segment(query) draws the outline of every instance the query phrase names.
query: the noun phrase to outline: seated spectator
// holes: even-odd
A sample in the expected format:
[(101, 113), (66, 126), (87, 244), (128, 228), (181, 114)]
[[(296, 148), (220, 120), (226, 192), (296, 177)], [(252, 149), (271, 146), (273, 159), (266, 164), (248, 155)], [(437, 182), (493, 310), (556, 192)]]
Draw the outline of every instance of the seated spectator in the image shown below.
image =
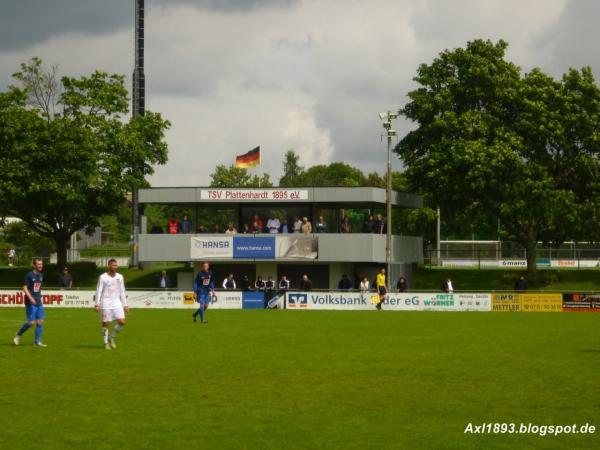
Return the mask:
[(386, 232), (386, 225), (384, 220), (382, 214), (378, 214), (377, 216), (377, 220), (375, 221), (373, 229), (373, 233), (378, 234), (385, 234)]
[(158, 288), (167, 289), (171, 288), (171, 281), (165, 270), (164, 270), (160, 272), (162, 273), (157, 277), (157, 286)]
[(150, 231), (150, 234), (163, 234), (163, 229), (159, 225), (155, 223), (152, 227)]
[(188, 216), (184, 214), (181, 224), (181, 233), (186, 234), (187, 234), (191, 233), (192, 227), (192, 223)]
[(262, 233), (264, 230), (264, 226), (263, 222), (259, 217), (259, 216), (255, 214), (253, 219), (252, 226), (252, 231), (255, 233)]
[(310, 222), (307, 217), (303, 217), (302, 221), (301, 230), (303, 234), (308, 235), (312, 233), (312, 226)]
[(352, 231), (352, 227), (350, 222), (348, 218), (346, 217), (344, 217), (341, 222), (340, 229), (341, 229), (341, 233), (351, 233)]
[(374, 216), (370, 214), (368, 220), (364, 223), (363, 228), (363, 233), (373, 233), (375, 228), (375, 223)]
[(168, 222), (167, 227), (168, 234), (178, 234), (179, 232), (179, 222), (175, 219), (171, 218)]
[(396, 287), (396, 291), (399, 292), (406, 292), (408, 288), (408, 284), (406, 278), (403, 276), (401, 276), (398, 281)]
[(319, 220), (316, 225), (315, 227), (316, 231), (316, 233), (326, 233), (327, 231), (327, 226), (323, 216), (319, 216)]
[(236, 289), (236, 283), (234, 279), (234, 276), (231, 272), (226, 279), (223, 280), (222, 287), (225, 289), (230, 289), (228, 290)]
[(307, 274), (302, 275), (302, 279), (300, 285), (300, 289), (303, 291), (311, 291), (312, 289), (312, 283)]
[(351, 281), (346, 274), (343, 274), (341, 279), (338, 284), (338, 290), (351, 290), (352, 288), (352, 283)]
[(196, 228), (196, 233), (199, 234), (203, 234), (207, 233), (206, 229), (203, 224), (198, 224), (198, 226)]
[(240, 288), (245, 291), (249, 291), (252, 288), (251, 283), (247, 275), (243, 275), (242, 278), (240, 285)]
[(527, 291), (528, 287), (527, 281), (523, 275), (522, 275), (515, 281), (514, 290), (518, 292), (522, 292)]
[(267, 223), (267, 228), (269, 233), (271, 234), (275, 234), (279, 233), (279, 229), (281, 225), (280, 220), (272, 214)]
[(364, 277), (360, 283), (359, 288), (359, 289), (361, 293), (365, 293), (369, 292), (370, 288), (370, 284), (367, 277)]
[(281, 279), (278, 286), (280, 290), (288, 290), (290, 287), (290, 282), (288, 279), (286, 275), (282, 275)]
[(255, 282), (254, 287), (256, 291), (264, 291), (265, 289), (265, 283), (260, 274)]
[(280, 230), (281, 233), (285, 233), (286, 234), (290, 232), (288, 224), (288, 221), (285, 217), (282, 222), (282, 224)]
[(73, 280), (68, 268), (64, 266), (62, 273), (59, 278), (59, 287), (62, 288), (67, 289), (71, 289), (73, 285)]
[(233, 235), (237, 234), (237, 231), (234, 226), (233, 223), (230, 222), (228, 225), (227, 230), (224, 232), (228, 235)]
[(301, 232), (302, 222), (297, 216), (294, 216), (293, 223), (293, 232), (295, 233), (299, 233)]

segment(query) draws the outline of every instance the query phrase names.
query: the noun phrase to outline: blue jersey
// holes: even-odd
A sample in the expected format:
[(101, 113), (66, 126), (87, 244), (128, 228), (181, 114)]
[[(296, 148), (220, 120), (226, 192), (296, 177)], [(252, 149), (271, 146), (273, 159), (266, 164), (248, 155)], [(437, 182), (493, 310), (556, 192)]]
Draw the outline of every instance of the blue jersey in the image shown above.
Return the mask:
[[(41, 292), (43, 280), (43, 272), (36, 273), (35, 271), (31, 271), (24, 277), (23, 283), (28, 289), (31, 295), (35, 299), (37, 307), (38, 306), (42, 305), (42, 294)], [(28, 295), (25, 299), (25, 304), (27, 305), (31, 304)]]
[(211, 270), (206, 272), (201, 270), (196, 277), (194, 284), (194, 292), (198, 295), (204, 294), (205, 295), (209, 293), (209, 291), (214, 290), (214, 283)]

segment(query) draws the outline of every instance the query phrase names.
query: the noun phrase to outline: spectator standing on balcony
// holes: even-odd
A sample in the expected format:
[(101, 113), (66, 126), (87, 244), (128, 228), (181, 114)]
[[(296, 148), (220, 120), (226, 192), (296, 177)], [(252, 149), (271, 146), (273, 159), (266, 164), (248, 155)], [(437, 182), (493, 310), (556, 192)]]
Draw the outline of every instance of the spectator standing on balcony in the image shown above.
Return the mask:
[(351, 223), (350, 223), (348, 218), (346, 217), (344, 217), (341, 222), (340, 229), (342, 234), (343, 233), (350, 233), (352, 232), (352, 228)]
[(260, 274), (255, 282), (254, 287), (256, 291), (264, 291), (265, 289), (265, 283), (261, 275), (260, 277)]
[(252, 226), (252, 231), (255, 233), (262, 233), (264, 230), (264, 226), (263, 222), (258, 215), (255, 214), (253, 219)]
[(64, 266), (62, 273), (59, 277), (59, 287), (65, 289), (71, 289), (73, 285), (73, 280), (68, 268)]
[(307, 217), (303, 217), (302, 221), (301, 230), (303, 234), (308, 235), (312, 233), (312, 226), (310, 222)]
[(518, 292), (523, 292), (527, 291), (528, 287), (527, 282), (524, 276), (522, 274), (515, 282), (514, 286), (514, 290)]
[(307, 274), (302, 275), (302, 279), (300, 285), (300, 289), (303, 291), (311, 291), (312, 289), (312, 283)]
[(242, 230), (241, 233), (244, 234), (250, 234), (250, 228), (248, 224), (243, 224)]
[(227, 229), (225, 232), (225, 234), (229, 235), (233, 235), (237, 234), (237, 231), (234, 226), (233, 223), (230, 222), (228, 225)]
[(406, 278), (403, 276), (401, 276), (398, 281), (396, 287), (396, 291), (399, 292), (406, 292), (408, 288), (408, 284)]
[(375, 224), (374, 217), (373, 215), (369, 215), (369, 217), (367, 221), (363, 224), (363, 233), (372, 233), (374, 232)]
[(161, 226), (155, 223), (152, 227), (150, 231), (150, 234), (163, 234), (163, 230)]
[(281, 225), (280, 221), (275, 215), (271, 214), (271, 216), (268, 221), (267, 224), (267, 228), (269, 233), (271, 234), (275, 234), (279, 233), (279, 229)]
[(280, 231), (283, 234), (287, 234), (290, 232), (287, 218), (284, 218), (282, 222), (281, 228)]
[(168, 234), (178, 234), (179, 232), (179, 223), (176, 219), (170, 218), (167, 225)]
[(323, 215), (319, 216), (319, 220), (316, 225), (315, 227), (316, 231), (316, 233), (326, 233), (327, 231), (327, 225), (325, 221)]
[(294, 216), (293, 227), (293, 232), (295, 233), (299, 233), (301, 232), (302, 222), (297, 216)]
[(212, 231), (216, 234), (220, 234), (221, 233), (221, 229), (219, 224), (215, 224), (214, 227), (214, 231)]
[(189, 215), (184, 215), (181, 224), (181, 233), (186, 234), (190, 234), (192, 230), (192, 223), (188, 216)]
[(385, 234), (386, 232), (386, 225), (384, 220), (382, 214), (377, 214), (377, 219), (374, 223), (374, 227), (373, 232), (377, 234)]
[(165, 270), (163, 270), (159, 276), (156, 278), (158, 278), (157, 283), (157, 287), (164, 289), (170, 289), (172, 286), (171, 281)]
[(196, 233), (199, 234), (204, 234), (206, 233), (206, 229), (203, 224), (198, 224), (196, 228)]
[(338, 290), (351, 290), (352, 288), (352, 281), (348, 278), (347, 274), (343, 274), (338, 284)]
[(231, 290), (236, 289), (236, 284), (233, 273), (230, 273), (227, 278), (224, 279), (222, 285), (223, 289), (226, 289)]

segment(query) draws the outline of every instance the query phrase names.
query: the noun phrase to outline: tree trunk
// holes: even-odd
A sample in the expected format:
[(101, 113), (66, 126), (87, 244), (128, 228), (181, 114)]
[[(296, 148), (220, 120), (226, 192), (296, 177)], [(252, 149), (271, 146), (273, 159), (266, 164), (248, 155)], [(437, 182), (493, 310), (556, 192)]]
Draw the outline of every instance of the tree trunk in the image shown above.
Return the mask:
[(526, 243), (527, 274), (530, 279), (531, 278), (535, 277), (537, 269), (536, 259), (536, 246), (538, 242), (535, 241)]
[(55, 234), (54, 238), (56, 246), (57, 258), (57, 266), (61, 269), (67, 265), (67, 252), (70, 236), (66, 236), (62, 234)]

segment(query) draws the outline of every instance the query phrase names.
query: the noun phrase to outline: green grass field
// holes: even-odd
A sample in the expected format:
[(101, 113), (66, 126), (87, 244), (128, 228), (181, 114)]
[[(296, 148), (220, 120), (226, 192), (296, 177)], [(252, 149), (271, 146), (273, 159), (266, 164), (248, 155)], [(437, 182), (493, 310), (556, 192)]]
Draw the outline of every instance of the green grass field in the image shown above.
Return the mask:
[(598, 448), (600, 434), (551, 436), (525, 435), (464, 434), (467, 423), (522, 422), (541, 425), (592, 424), (600, 426), (600, 386), (598, 382), (600, 355), (599, 315), (583, 313), (440, 313), (249, 311), (209, 311), (207, 325), (193, 324), (188, 310), (132, 310), (114, 351), (103, 350), (97, 314), (90, 310), (48, 309), (44, 340), (50, 347), (43, 349), (32, 347), (33, 329), (27, 332), (20, 347), (13, 347), (10, 340), (23, 321), (23, 309), (0, 309), (0, 370), (3, 380), (0, 391), (4, 424), (0, 429), (1, 449), (134, 448), (288, 449), (303, 448), (359, 449), (410, 448)]

